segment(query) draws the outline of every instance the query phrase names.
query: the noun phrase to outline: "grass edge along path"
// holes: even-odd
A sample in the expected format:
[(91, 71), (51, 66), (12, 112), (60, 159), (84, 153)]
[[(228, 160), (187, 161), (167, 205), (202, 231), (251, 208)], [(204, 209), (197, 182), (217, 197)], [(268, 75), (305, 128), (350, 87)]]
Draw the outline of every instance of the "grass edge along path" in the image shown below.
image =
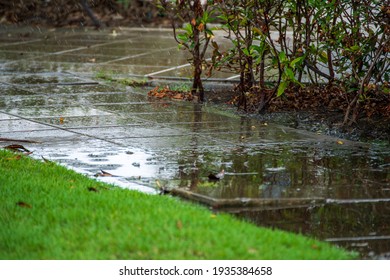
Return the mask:
[(125, 189), (99, 182), (53, 163), (46, 163), (0, 149), (0, 259), (174, 259), (354, 259), (356, 255), (317, 240), (281, 231), (262, 228), (239, 220), (227, 214), (215, 215), (204, 207), (167, 196), (150, 195)]

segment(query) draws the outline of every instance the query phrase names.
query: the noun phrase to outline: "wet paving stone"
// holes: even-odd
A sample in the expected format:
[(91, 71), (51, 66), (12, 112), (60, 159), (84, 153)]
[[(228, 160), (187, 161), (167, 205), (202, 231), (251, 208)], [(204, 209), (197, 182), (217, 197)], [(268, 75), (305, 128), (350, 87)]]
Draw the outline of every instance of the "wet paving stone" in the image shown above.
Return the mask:
[[(5, 138), (16, 139), (41, 142), (42, 144), (50, 141), (59, 142), (64, 141), (68, 141), (76, 137), (75, 133), (58, 129), (30, 130), (26, 126), (25, 130), (12, 132), (1, 132), (1, 136)], [(11, 142), (19, 142), (15, 140)]]
[(28, 58), (32, 58), (38, 55), (40, 54), (38, 53), (34, 53), (28, 52), (30, 53), (26, 53), (23, 51), (18, 51), (20, 52), (14, 51), (6, 51), (2, 50), (0, 53), (0, 60), (4, 62), (11, 60), (13, 61), (18, 60), (22, 60)]
[(7, 133), (21, 131), (38, 131), (50, 129), (45, 125), (29, 121), (29, 120), (15, 118), (3, 119), (0, 115), (0, 132), (3, 133)]
[(45, 117), (35, 117), (31, 119), (33, 120), (49, 124), (61, 126), (60, 127), (66, 129), (91, 128), (95, 128), (108, 129), (112, 127), (123, 126), (137, 125), (141, 125), (145, 126), (147, 125), (140, 120), (132, 117), (124, 117), (112, 114), (99, 114), (95, 115), (92, 114), (84, 116), (69, 116), (65, 118), (61, 116)]

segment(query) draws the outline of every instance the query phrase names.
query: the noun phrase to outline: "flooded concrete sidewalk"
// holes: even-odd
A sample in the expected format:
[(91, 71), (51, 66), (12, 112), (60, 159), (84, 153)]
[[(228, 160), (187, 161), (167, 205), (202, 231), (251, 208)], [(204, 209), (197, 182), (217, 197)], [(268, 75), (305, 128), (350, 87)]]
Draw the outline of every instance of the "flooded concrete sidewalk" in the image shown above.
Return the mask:
[[(113, 175), (96, 178), (128, 188), (150, 193), (158, 193), (161, 187), (175, 194), (207, 204), (216, 211), (227, 211), (260, 224), (300, 232), (362, 252), (363, 258), (387, 258), (390, 251), (390, 153), (388, 146), (353, 142), (263, 122), (206, 104), (201, 105), (186, 102), (148, 98), (147, 89), (125, 86), (96, 79), (98, 73), (113, 73), (142, 79), (172, 77), (189, 77), (190, 69), (185, 52), (178, 50), (170, 30), (140, 29), (125, 29), (94, 31), (64, 29), (50, 30), (0, 27), (0, 139), (0, 145), (21, 144), (33, 152), (32, 157), (55, 161), (91, 177), (104, 171)], [(225, 170), (225, 177), (218, 181), (209, 181), (208, 174)], [(235, 74), (217, 73), (212, 79), (233, 79)]]

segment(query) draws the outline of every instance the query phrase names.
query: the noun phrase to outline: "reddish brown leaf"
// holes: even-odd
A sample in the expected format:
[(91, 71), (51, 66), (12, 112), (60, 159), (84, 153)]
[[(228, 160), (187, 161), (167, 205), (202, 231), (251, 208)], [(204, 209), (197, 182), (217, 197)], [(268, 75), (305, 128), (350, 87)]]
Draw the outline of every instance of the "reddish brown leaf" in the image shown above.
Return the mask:
[(165, 92), (156, 92), (154, 95), (154, 97), (159, 98), (163, 98), (167, 95), (166, 94)]
[(191, 25), (194, 26), (196, 25), (196, 20), (194, 17), (191, 21)]
[(178, 93), (173, 96), (171, 97), (174, 99), (183, 99), (184, 96), (182, 94)]
[(18, 144), (13, 144), (6, 146), (3, 148), (17, 152), (24, 152), (31, 153), (30, 151), (23, 146)]

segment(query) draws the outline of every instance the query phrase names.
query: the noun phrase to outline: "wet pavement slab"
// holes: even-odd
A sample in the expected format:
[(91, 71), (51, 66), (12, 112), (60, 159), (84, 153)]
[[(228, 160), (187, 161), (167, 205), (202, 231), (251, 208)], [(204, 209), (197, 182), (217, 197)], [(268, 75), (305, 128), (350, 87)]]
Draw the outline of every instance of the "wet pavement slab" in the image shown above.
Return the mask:
[[(383, 143), (360, 143), (330, 137), (260, 121), (214, 105), (155, 99), (147, 96), (148, 88), (138, 88), (112, 83), (95, 78), (102, 72), (145, 79), (160, 77), (187, 78), (190, 70), (185, 52), (178, 50), (169, 30), (142, 29), (92, 30), (14, 28), (1, 26), (0, 34), (0, 145), (21, 144), (33, 152), (35, 158), (52, 160), (94, 178), (103, 171), (114, 175), (95, 178), (127, 188), (155, 194), (163, 190), (175, 195), (207, 205), (215, 211), (229, 212), (258, 224), (306, 234), (360, 252), (363, 258), (390, 258), (390, 147)], [(224, 179), (211, 181), (207, 175), (225, 170)], [(217, 73), (213, 78), (230, 80), (235, 74)]]

